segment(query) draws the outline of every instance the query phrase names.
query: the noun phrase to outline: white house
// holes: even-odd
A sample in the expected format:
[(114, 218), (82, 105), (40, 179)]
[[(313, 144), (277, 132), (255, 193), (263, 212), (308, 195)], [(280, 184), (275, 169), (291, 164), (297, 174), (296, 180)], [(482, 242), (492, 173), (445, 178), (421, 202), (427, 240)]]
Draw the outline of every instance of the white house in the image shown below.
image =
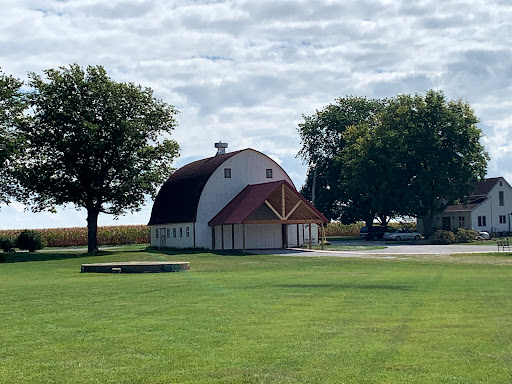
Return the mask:
[(319, 242), (318, 224), (328, 222), (326, 218), (297, 191), (287, 173), (271, 158), (253, 149), (245, 149), (224, 154), (227, 143), (217, 143), (218, 152), (216, 156), (196, 161), (184, 166), (173, 173), (160, 189), (153, 206), (149, 225), (151, 229), (151, 245), (159, 247), (225, 249), (244, 249), (283, 248)]
[[(490, 178), (474, 184), (473, 191), (469, 198), (469, 203), (465, 205), (448, 205), (444, 212), (434, 217), (433, 226), (437, 229), (453, 230), (459, 228), (473, 229), (479, 231), (486, 231), (493, 234), (506, 232), (510, 232), (512, 227), (511, 221), (512, 209), (512, 188), (508, 182), (502, 177)], [(418, 222), (418, 230), (423, 231), (422, 224), (420, 220)]]

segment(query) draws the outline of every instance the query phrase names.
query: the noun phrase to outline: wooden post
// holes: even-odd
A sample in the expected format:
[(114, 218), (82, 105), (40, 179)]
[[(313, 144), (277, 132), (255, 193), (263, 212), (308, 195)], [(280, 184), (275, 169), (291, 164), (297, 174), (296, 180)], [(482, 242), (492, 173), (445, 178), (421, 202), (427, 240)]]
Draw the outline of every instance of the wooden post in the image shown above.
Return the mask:
[(302, 224), (302, 233), (303, 237), (302, 235), (303, 245), (305, 241), (305, 233), (304, 224)]
[(312, 249), (312, 238), (311, 223), (309, 223), (309, 249)]
[(321, 227), (321, 234), (322, 238), (321, 245), (321, 249), (324, 250), (324, 238), (325, 240), (324, 233), (324, 226), (322, 222)]
[(296, 231), (297, 243), (297, 247), (301, 246), (299, 245), (300, 241), (299, 236), (299, 224), (296, 224)]
[(235, 224), (233, 224), (231, 225), (232, 237), (232, 250), (236, 249), (235, 248), (235, 236), (234, 232)]
[(246, 247), (245, 230), (245, 224), (242, 223), (242, 229), (243, 245), (243, 253), (247, 252), (246, 251)]
[(281, 206), (282, 212), (282, 217), (284, 218), (286, 216), (285, 207), (285, 187), (283, 182), (282, 187), (282, 191), (281, 189), (282, 195), (282, 208)]

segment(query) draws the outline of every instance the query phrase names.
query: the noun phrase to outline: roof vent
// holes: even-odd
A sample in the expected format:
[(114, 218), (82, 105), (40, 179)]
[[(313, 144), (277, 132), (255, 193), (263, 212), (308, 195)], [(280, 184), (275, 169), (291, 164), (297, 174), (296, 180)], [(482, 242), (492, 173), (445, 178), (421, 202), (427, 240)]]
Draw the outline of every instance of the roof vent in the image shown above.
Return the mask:
[(228, 143), (224, 143), (221, 141), (217, 143), (215, 143), (215, 148), (217, 148), (217, 151), (216, 156), (222, 155), (226, 153), (226, 148), (228, 147)]

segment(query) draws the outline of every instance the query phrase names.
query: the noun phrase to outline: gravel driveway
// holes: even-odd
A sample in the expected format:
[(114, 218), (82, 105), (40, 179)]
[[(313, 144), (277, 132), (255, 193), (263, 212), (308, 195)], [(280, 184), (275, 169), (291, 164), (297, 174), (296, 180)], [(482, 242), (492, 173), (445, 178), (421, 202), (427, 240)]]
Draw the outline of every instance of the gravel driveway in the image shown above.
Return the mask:
[(343, 257), (367, 257), (369, 256), (390, 257), (402, 255), (449, 255), (467, 253), (489, 253), (498, 251), (496, 244), (468, 245), (462, 244), (442, 245), (420, 244), (413, 244), (393, 243), (380, 241), (372, 242), (361, 241), (345, 242), (339, 242), (333, 241), (332, 245), (362, 245), (366, 246), (371, 245), (387, 247), (384, 249), (343, 251), (312, 250), (296, 248), (264, 250), (248, 250), (249, 253), (260, 254), (273, 254), (287, 256), (302, 256), (311, 257), (320, 256)]

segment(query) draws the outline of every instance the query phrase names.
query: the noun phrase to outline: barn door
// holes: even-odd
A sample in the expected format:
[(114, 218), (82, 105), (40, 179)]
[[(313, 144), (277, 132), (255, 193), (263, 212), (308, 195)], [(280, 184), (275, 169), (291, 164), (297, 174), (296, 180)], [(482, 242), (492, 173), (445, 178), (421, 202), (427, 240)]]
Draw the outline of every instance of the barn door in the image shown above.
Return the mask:
[(166, 247), (166, 237), (165, 228), (160, 228), (159, 232), (160, 238), (160, 247)]

